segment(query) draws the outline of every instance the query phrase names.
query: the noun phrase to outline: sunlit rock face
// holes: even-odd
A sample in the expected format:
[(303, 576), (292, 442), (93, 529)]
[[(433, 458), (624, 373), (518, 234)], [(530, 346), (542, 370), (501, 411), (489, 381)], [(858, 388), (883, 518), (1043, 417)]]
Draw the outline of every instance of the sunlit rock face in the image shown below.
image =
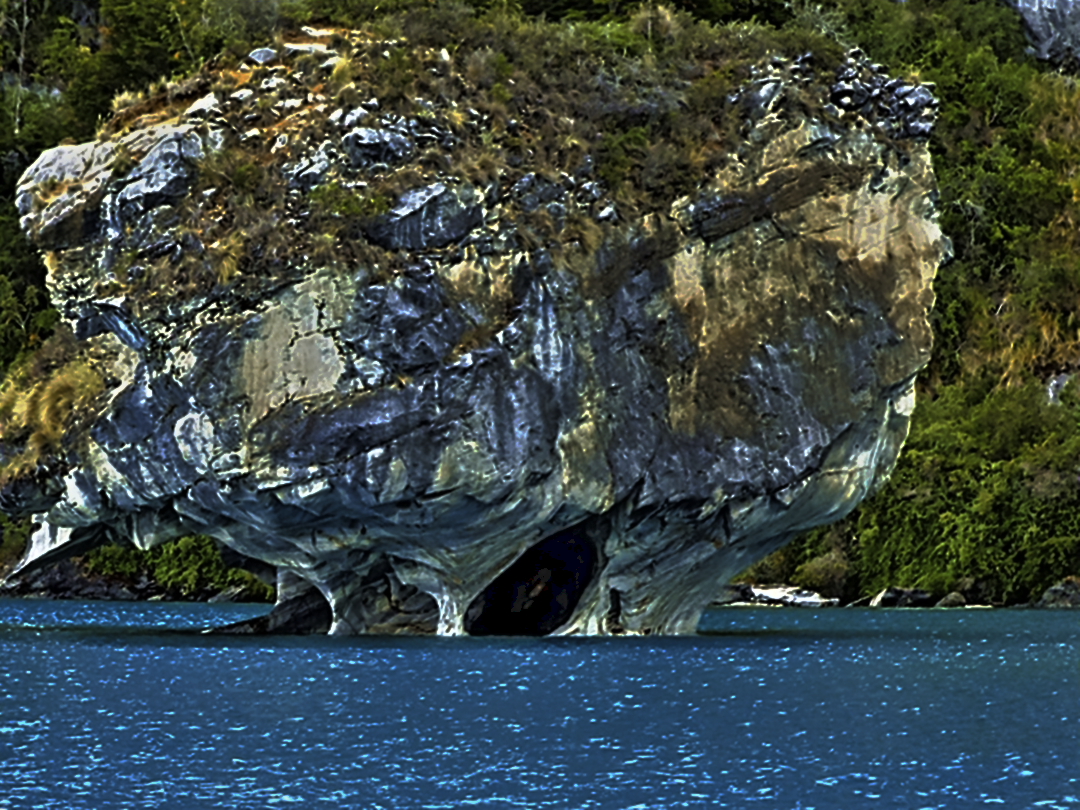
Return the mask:
[[(916, 375), (930, 357), (931, 280), (948, 247), (934, 220), (934, 181), (924, 141), (933, 106), (931, 96), (851, 59), (812, 110), (795, 63), (774, 61), (732, 99), (745, 121), (725, 164), (667, 210), (631, 216), (585, 161), (580, 172), (544, 176), (505, 164), (484, 181), (420, 169), (412, 184), (335, 236), (371, 248), (348, 259), (321, 260), (304, 208), (337, 178), (369, 177), (416, 159), (421, 147), (454, 155), (460, 139), (431, 115), (410, 118), (304, 96), (297, 109), (322, 126), (319, 137), (241, 131), (236, 122), (264, 91), (209, 94), (182, 117), (100, 142), (52, 149), (28, 170), (19, 188), (24, 228), (47, 254), (53, 301), (100, 360), (109, 389), (48, 474), (9, 484), (4, 509), (36, 511), (41, 522), (24, 568), (108, 540), (146, 547), (195, 531), (278, 568), (292, 606), (314, 593), (330, 604), (332, 634), (407, 632), (453, 634), (630, 634), (687, 632), (726, 580), (803, 530), (845, 516), (890, 473), (908, 430)], [(289, 188), (282, 209), (254, 214), (244, 228), (261, 229), (268, 256), (276, 232), (304, 248), (280, 260), (271, 283), (233, 281), (227, 232), (210, 243), (187, 223), (218, 203), (208, 175), (224, 150), (244, 148), (244, 142), (281, 145), (277, 182)], [(177, 271), (175, 288), (137, 283), (155, 267), (186, 267), (217, 267), (218, 281), (200, 289)], [(554, 231), (547, 243), (526, 232), (526, 217), (542, 208)], [(273, 77), (288, 86), (301, 69), (287, 65)]]

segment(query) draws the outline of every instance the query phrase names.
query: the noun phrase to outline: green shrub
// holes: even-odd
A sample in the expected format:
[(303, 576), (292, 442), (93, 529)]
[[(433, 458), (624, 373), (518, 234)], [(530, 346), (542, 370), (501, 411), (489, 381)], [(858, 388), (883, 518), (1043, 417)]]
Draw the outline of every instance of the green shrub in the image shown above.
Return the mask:
[(25, 553), (33, 530), (33, 524), (31, 518), (25, 518), (18, 520), (13, 520), (0, 513), (0, 581), (18, 563)]
[(799, 566), (791, 579), (792, 584), (814, 591), (828, 598), (843, 599), (850, 595), (849, 572), (850, 566), (844, 552), (836, 549), (815, 557)]
[(26, 350), (39, 344), (50, 335), (59, 319), (59, 313), (54, 309), (44, 307), (45, 297), (41, 288), (32, 285), (24, 284), (20, 294), (15, 285), (7, 276), (0, 275), (0, 374)]
[(337, 180), (314, 188), (309, 197), (313, 210), (318, 213), (349, 219), (369, 219), (390, 211), (390, 199), (384, 195), (366, 196), (343, 186)]
[(629, 180), (632, 169), (643, 160), (648, 151), (650, 142), (648, 129), (638, 126), (621, 131), (617, 130), (604, 135), (597, 150), (598, 162), (597, 170), (601, 178), (612, 187), (616, 187)]
[(85, 563), (90, 572), (134, 584), (144, 577), (157, 584), (175, 598), (207, 597), (226, 588), (241, 587), (248, 601), (273, 601), (275, 590), (249, 572), (238, 568), (228, 568), (224, 563), (218, 546), (211, 538), (203, 536), (187, 536), (146, 551), (113, 545), (99, 547), (86, 556)]

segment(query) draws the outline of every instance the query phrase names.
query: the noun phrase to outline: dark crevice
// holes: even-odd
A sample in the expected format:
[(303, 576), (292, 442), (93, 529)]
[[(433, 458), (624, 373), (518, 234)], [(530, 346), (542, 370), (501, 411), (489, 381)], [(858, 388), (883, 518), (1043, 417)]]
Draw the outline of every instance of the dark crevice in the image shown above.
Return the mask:
[(551, 633), (569, 620), (597, 568), (597, 552), (588, 531), (580, 526), (546, 538), (530, 548), (473, 600), (466, 613), (464, 626), (467, 633), (478, 636), (497, 635), (542, 636)]
[(622, 610), (621, 601), (621, 594), (617, 589), (611, 588), (609, 595), (609, 609), (606, 618), (606, 626), (608, 631), (614, 635), (619, 635), (625, 632), (621, 622), (621, 614)]
[(434, 634), (438, 629), (439, 609), (437, 601), (429, 594), (420, 590), (414, 585), (401, 582), (389, 558), (383, 558), (371, 566), (363, 575), (361, 589), (349, 605), (349, 616), (362, 622), (364, 632), (375, 634), (396, 634), (401, 633)]

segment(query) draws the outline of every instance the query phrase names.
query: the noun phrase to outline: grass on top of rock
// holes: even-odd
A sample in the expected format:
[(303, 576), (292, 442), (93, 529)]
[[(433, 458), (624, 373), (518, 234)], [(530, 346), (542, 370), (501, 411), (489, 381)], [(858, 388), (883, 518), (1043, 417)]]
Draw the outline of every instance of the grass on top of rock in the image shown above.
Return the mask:
[[(752, 66), (771, 54), (813, 52), (821, 81), (789, 105), (822, 105), (828, 93), (823, 83), (841, 58), (838, 45), (829, 38), (801, 30), (780, 31), (742, 24), (719, 27), (663, 6), (649, 5), (625, 20), (550, 22), (499, 7), (479, 11), (461, 3), (393, 3), (360, 22), (354, 7), (325, 10), (330, 21), (361, 23), (360, 30), (339, 30), (336, 39), (341, 58), (335, 65), (299, 55), (238, 77), (227, 55), (184, 83), (202, 89), (239, 83), (256, 93), (251, 104), (223, 105), (222, 115), (237, 134), (202, 161), (196, 188), (178, 207), (179, 229), (205, 247), (150, 261), (138, 284), (152, 300), (156, 289), (170, 292), (158, 302), (168, 308), (177, 297), (216, 294), (214, 287), (229, 286), (250, 294), (264, 285), (275, 285), (310, 261), (353, 270), (366, 264), (370, 280), (391, 276), (403, 262), (367, 241), (362, 223), (389, 211), (402, 193), (449, 177), (501, 190), (504, 205), (513, 206), (505, 191), (530, 172), (551, 178), (591, 171), (617, 203), (623, 221), (651, 211), (665, 216), (674, 200), (698, 189), (731, 154), (747, 123), (730, 93), (750, 76)], [(359, 166), (335, 162), (325, 177), (298, 196), (287, 174), (310, 157), (312, 144), (335, 142), (331, 110), (351, 111), (372, 100), (378, 104), (367, 125), (383, 130), (390, 115), (427, 123), (452, 136), (453, 145), (428, 145), (403, 158)], [(519, 212), (525, 248), (545, 248), (560, 258), (567, 244), (555, 223), (542, 212)], [(151, 112), (145, 122), (125, 114), (124, 129), (159, 120), (172, 90), (160, 88), (138, 103)], [(570, 253), (583, 244), (571, 239)]]
[(10, 370), (0, 387), (0, 445), (3, 449), (0, 459), (0, 483), (31, 473), (41, 464), (57, 454), (74, 418), (86, 415), (105, 388), (105, 381), (87, 357), (79, 353), (69, 329), (61, 328), (35, 352), (27, 356)]

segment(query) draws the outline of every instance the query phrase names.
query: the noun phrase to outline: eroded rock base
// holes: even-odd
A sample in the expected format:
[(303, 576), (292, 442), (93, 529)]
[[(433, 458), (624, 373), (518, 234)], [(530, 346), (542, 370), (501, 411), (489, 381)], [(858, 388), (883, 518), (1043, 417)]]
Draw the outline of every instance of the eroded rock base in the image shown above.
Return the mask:
[(328, 633), (332, 622), (332, 610), (322, 593), (315, 587), (296, 577), (280, 572), (279, 577), (279, 598), (273, 609), (266, 615), (208, 630), (208, 634), (246, 635), (279, 634), (300, 635)]

